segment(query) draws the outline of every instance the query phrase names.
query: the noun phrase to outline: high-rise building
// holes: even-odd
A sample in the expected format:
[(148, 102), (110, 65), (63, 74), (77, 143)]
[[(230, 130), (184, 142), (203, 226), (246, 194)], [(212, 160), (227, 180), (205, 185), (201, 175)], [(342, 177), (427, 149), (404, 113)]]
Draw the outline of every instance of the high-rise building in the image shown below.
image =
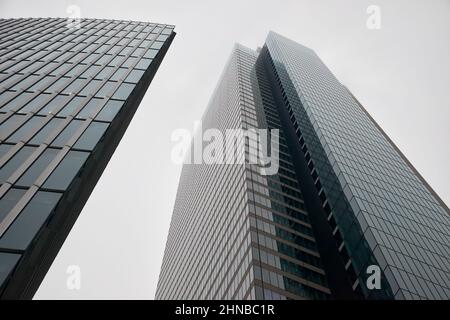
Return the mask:
[(5, 299), (16, 298), (31, 298), (40, 284), (122, 137), (175, 35), (174, 26), (162, 24), (127, 21), (88, 19), (0, 19), (0, 269), (0, 297)]
[[(312, 50), (270, 31), (263, 47), (255, 51), (236, 44), (202, 120), (202, 130), (213, 128), (223, 131), (232, 128), (248, 130), (254, 128), (279, 129), (278, 172), (270, 175), (262, 174), (255, 164), (215, 164), (204, 163), (184, 164), (181, 176), (156, 294), (157, 299), (197, 298), (205, 299), (450, 299), (450, 221), (449, 210), (350, 92), (340, 83)], [(244, 149), (246, 160), (252, 152), (251, 140), (246, 138)]]

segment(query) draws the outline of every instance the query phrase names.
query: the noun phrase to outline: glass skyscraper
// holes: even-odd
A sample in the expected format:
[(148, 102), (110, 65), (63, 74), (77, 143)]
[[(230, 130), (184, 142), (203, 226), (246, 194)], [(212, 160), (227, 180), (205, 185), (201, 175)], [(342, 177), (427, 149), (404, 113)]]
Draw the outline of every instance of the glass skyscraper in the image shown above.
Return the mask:
[[(279, 129), (279, 171), (275, 174), (263, 176), (254, 164), (184, 164), (178, 190), (156, 294), (158, 299), (450, 299), (450, 221), (449, 210), (350, 92), (340, 83), (312, 50), (270, 31), (263, 47), (255, 51), (236, 44), (202, 120), (203, 131), (214, 127), (222, 131), (232, 128), (247, 129), (256, 128)], [(247, 159), (251, 153), (251, 143), (246, 139), (243, 151)]]
[(88, 19), (75, 20), (42, 18), (38, 19), (0, 19), (0, 298), (29, 298), (33, 296), (112, 155), (133, 116), (175, 35), (174, 26), (162, 24), (127, 21)]

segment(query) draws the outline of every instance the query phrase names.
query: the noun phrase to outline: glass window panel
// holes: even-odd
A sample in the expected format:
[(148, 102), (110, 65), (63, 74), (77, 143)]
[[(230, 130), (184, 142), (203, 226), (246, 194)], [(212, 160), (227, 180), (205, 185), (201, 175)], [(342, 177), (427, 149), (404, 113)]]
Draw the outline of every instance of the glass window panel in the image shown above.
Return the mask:
[(55, 76), (60, 74), (64, 74), (68, 69), (72, 67), (72, 64), (64, 63), (56, 69), (51, 72), (50, 75), (55, 75)]
[(47, 75), (50, 71), (57, 67), (57, 63), (56, 62), (52, 62), (50, 63), (49, 63), (40, 69), (35, 72), (35, 73), (43, 75)]
[(109, 100), (105, 105), (101, 111), (99, 113), (96, 118), (96, 120), (105, 121), (112, 121), (116, 115), (120, 110), (122, 107), (124, 103), (123, 101), (111, 100)]
[(102, 66), (92, 65), (83, 73), (81, 77), (86, 78), (90, 77), (94, 77), (98, 72), (101, 68), (101, 67)]
[(62, 194), (51, 192), (38, 191), (28, 204), (26, 206), (6, 232), (0, 239), (0, 247), (16, 250), (25, 250), (41, 228), (55, 207), (61, 197)]
[[(0, 103), (3, 104), (7, 101), (9, 101), (12, 97), (12, 96), (16, 94), (16, 92), (12, 91), (6, 91), (0, 94)], [(4, 106), (0, 110), (3, 111)]]
[(30, 75), (12, 87), (12, 89), (17, 90), (22, 89), (20, 88), (27, 89), (28, 89), (29, 86), (36, 81), (37, 81), (42, 78), (41, 77), (36, 75)]
[(123, 63), (124, 57), (118, 56), (117, 56), (111, 60), (111, 62), (107, 65), (114, 66), (119, 66)]
[(92, 53), (88, 55), (83, 62), (83, 63), (90, 64), (97, 60), (100, 56), (101, 55), (94, 53)]
[(20, 112), (25, 113), (29, 112), (33, 112), (45, 105), (44, 104), (48, 99), (50, 95), (42, 93), (37, 96), (30, 102), (21, 109)]
[(77, 114), (76, 118), (86, 119), (93, 116), (97, 110), (100, 103), (101, 103), (105, 100), (101, 99), (95, 98), (92, 98), (81, 111)]
[(26, 190), (22, 189), (10, 188), (7, 192), (0, 200), (0, 221), (4, 221), (3, 220), (14, 206), (17, 204), (21, 197), (25, 194)]
[(134, 65), (138, 60), (138, 58), (132, 57), (128, 57), (126, 61), (123, 63), (123, 67), (133, 67)]
[(86, 85), (83, 89), (79, 94), (79, 95), (86, 96), (90, 94), (94, 94), (98, 89), (99, 85), (100, 87), (101, 81), (99, 80), (91, 80), (88, 85)]
[(160, 42), (156, 41), (151, 45), (151, 48), (156, 49), (160, 49), (162, 47), (163, 43), (164, 42)]
[(36, 148), (34, 147), (25, 146), (14, 155), (0, 170), (0, 184), (4, 183), (19, 167), (32, 153)]
[(17, 109), (26, 104), (26, 102), (30, 99), (33, 94), (34, 93), (23, 92), (20, 94), (15, 98), (4, 106), (2, 107), (1, 111), (7, 112), (14, 109)]
[(97, 97), (103, 97), (110, 96), (113, 94), (116, 83), (114, 82), (107, 81), (103, 86), (95, 95)]
[(139, 57), (143, 55), (146, 51), (146, 49), (142, 48), (137, 48), (132, 54), (133, 57)]
[(117, 81), (120, 79), (123, 79), (128, 69), (126, 68), (121, 68), (117, 69), (116, 73), (112, 76), (110, 80)]
[(168, 37), (168, 35), (164, 35), (162, 34), (158, 36), (157, 39), (158, 41), (162, 41), (164, 42)]
[(45, 120), (45, 117), (35, 116), (33, 117), (32, 117), (28, 120), (12, 135), (8, 138), (7, 142), (17, 143), (26, 137), (35, 129), (41, 127)]
[(81, 120), (72, 120), (63, 130), (52, 143), (51, 145), (57, 147), (63, 147), (72, 137), (81, 125), (83, 121)]
[[(8, 75), (8, 78), (5, 79), (0, 82), (1, 83), (3, 87), (9, 88), (11, 85), (15, 83), (21, 79), (23, 79), (23, 75), (14, 74), (12, 75)], [(16, 90), (18, 89), (11, 88), (11, 90), (17, 91)]]
[(45, 127), (38, 132), (30, 141), (31, 144), (36, 144), (38, 145), (43, 143), (51, 133), (54, 130), (60, 125), (63, 120), (64, 119), (54, 118), (47, 123)]
[(74, 146), (74, 148), (87, 150), (92, 151), (100, 139), (103, 135), (109, 125), (108, 123), (97, 122), (93, 121), (81, 136)]
[(86, 85), (88, 80), (86, 79), (76, 79), (68, 86), (63, 90), (63, 92), (69, 94), (78, 92), (78, 91)]
[(132, 85), (134, 84), (122, 83), (119, 87), (115, 93), (112, 98), (114, 99), (125, 100), (127, 99), (134, 88), (136, 86)]
[(144, 73), (144, 71), (138, 70), (132, 70), (128, 76), (125, 80), (125, 82), (128, 82), (136, 84), (140, 80)]
[(68, 79), (66, 78), (61, 78), (59, 79), (47, 88), (47, 87), (51, 81), (50, 80), (54, 81), (54, 77), (49, 77), (49, 76), (42, 79), (44, 80), (39, 82), (31, 88), (33, 89), (31, 90), (44, 90), (45, 88), (45, 92), (58, 92), (62, 90), (68, 83)]
[(173, 29), (171, 28), (165, 28), (161, 33), (166, 35), (170, 35), (173, 31)]
[(158, 52), (158, 50), (150, 49), (144, 54), (145, 59), (146, 58), (153, 59), (156, 55)]
[(86, 66), (82, 65), (76, 65), (76, 66), (69, 70), (65, 75), (65, 76), (72, 77), (79, 76), (82, 71), (82, 69)]
[(134, 67), (137, 69), (141, 69), (145, 70), (150, 66), (152, 59), (148, 59), (144, 58), (139, 61), (139, 63)]
[(119, 55), (121, 56), (125, 56), (130, 54), (132, 50), (132, 49), (133, 48), (128, 46), (126, 47), (121, 51)]
[(70, 97), (66, 96), (58, 95), (53, 99), (43, 108), (37, 113), (40, 115), (46, 115), (50, 113), (56, 114), (55, 113), (65, 104), (66, 104)]
[(10, 117), (4, 122), (0, 125), (0, 138), (4, 139), (5, 138), (12, 133), (13, 128), (19, 123), (27, 116), (23, 115), (21, 115), (15, 114)]
[(6, 144), (0, 144), (0, 158), (1, 158), (11, 149), (12, 145)]
[(109, 78), (116, 68), (108, 66), (101, 71), (100, 72), (96, 77), (95, 75), (95, 79), (101, 79), (99, 80), (107, 79)]
[(21, 256), (20, 254), (1, 252), (0, 253), (0, 287), (5, 281), (9, 275), (14, 269)]
[(69, 151), (68, 153), (46, 181), (42, 187), (55, 190), (66, 190), (80, 169), (83, 165), (89, 155), (89, 152), (73, 151)]
[(101, 56), (95, 63), (95, 64), (100, 65), (105, 64), (108, 60), (109, 58), (110, 60), (111, 56), (105, 55)]
[(57, 115), (62, 117), (66, 117), (70, 115), (73, 115), (75, 112), (86, 99), (87, 98), (79, 97), (77, 96), (72, 99)]
[(52, 148), (47, 148), (39, 157), (22, 176), (15, 185), (21, 186), (28, 187), (32, 185), (43, 171), (44, 171), (60, 150)]

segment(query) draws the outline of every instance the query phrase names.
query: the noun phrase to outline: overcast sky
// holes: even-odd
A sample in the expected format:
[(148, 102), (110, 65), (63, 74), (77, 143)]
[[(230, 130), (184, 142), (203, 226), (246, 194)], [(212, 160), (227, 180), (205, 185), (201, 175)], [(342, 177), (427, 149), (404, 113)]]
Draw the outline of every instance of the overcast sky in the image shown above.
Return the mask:
[[(174, 202), (181, 166), (171, 163), (170, 155), (173, 144), (170, 139), (172, 131), (178, 128), (192, 129), (195, 120), (200, 119), (235, 41), (254, 49), (263, 44), (268, 31), (272, 30), (314, 49), (340, 81), (349, 88), (446, 203), (450, 204), (450, 148), (447, 140), (450, 135), (450, 1), (373, 0), (323, 1), (277, 0), (201, 1), (173, 0), (80, 1), (43, 0), (37, 1), (0, 0), (0, 17), (65, 17), (68, 5), (79, 5), (82, 17), (136, 20), (175, 24), (177, 35), (126, 133), (36, 295), (38, 299), (120, 298), (153, 299), (155, 291)], [(369, 5), (378, 5), (381, 10), (381, 30), (369, 30), (365, 24), (369, 16), (366, 11)], [(72, 265), (80, 266), (81, 286), (79, 290), (68, 290), (66, 269)]]

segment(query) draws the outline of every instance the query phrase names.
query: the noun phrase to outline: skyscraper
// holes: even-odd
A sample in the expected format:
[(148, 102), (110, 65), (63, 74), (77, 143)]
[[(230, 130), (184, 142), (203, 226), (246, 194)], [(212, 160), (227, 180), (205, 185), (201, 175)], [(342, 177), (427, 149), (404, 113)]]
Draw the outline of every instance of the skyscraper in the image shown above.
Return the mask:
[[(181, 176), (156, 294), (157, 299), (195, 298), (207, 299), (446, 299), (450, 297), (449, 259), (450, 221), (449, 210), (354, 97), (333, 75), (312, 50), (270, 31), (263, 48), (254, 51), (236, 44), (202, 120), (203, 129), (256, 128), (279, 129), (279, 169), (276, 174), (264, 175), (251, 164), (184, 164)], [(246, 158), (251, 154), (251, 142), (248, 138), (244, 147)]]
[(127, 21), (88, 19), (44, 19), (0, 19), (0, 242), (0, 297), (5, 299), (16, 298), (31, 298), (45, 275), (122, 137), (175, 35), (172, 25)]

